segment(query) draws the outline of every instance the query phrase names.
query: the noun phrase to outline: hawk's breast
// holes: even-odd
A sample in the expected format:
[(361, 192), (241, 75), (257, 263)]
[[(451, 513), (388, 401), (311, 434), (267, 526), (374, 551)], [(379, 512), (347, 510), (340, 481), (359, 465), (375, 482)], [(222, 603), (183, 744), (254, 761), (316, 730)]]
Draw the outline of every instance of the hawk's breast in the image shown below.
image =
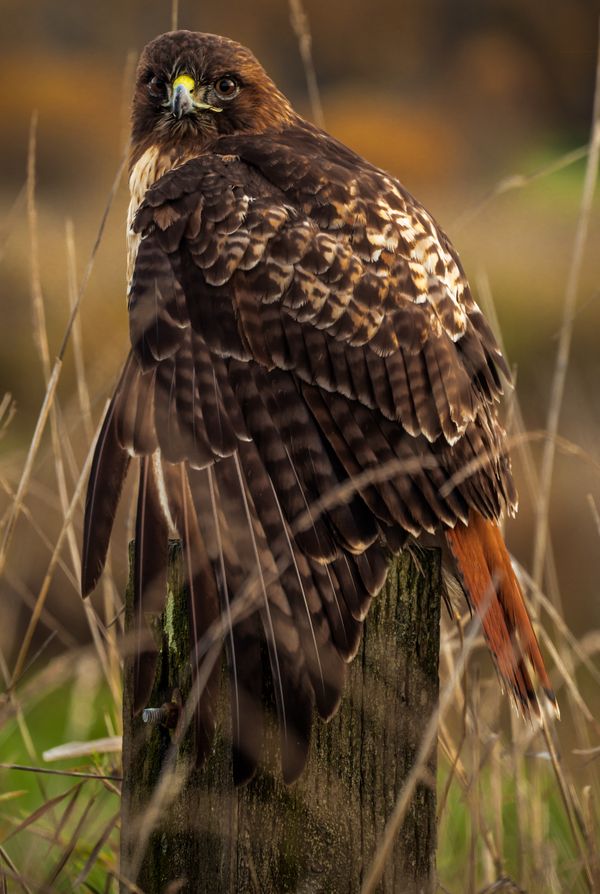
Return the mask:
[(127, 217), (127, 274), (128, 292), (130, 285), (140, 241), (141, 235), (133, 231), (133, 223), (136, 214), (145, 197), (147, 190), (159, 179), (175, 167), (187, 161), (197, 153), (190, 153), (186, 155), (163, 150), (157, 145), (152, 145), (144, 152), (131, 168), (129, 179), (130, 200)]

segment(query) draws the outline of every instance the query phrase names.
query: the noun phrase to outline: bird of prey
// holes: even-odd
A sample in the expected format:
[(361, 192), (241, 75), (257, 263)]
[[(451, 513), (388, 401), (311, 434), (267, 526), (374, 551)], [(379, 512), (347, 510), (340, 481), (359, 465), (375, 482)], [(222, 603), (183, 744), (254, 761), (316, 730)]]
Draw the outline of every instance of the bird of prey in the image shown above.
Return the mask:
[[(131, 348), (101, 428), (89, 482), (84, 523), (82, 589), (87, 596), (102, 573), (117, 505), (132, 457), (139, 463), (134, 572), (135, 609), (142, 629), (148, 612), (159, 612), (165, 600), (168, 536), (181, 538), (189, 591), (193, 666), (206, 633), (221, 626), (231, 682), (233, 774), (237, 783), (250, 779), (260, 758), (263, 733), (262, 696), (269, 675), (277, 709), (283, 776), (288, 783), (298, 777), (305, 763), (314, 709), (327, 720), (338, 708), (348, 662), (355, 656), (371, 600), (382, 587), (391, 556), (412, 540), (433, 536), (446, 545), (470, 607), (478, 614), (499, 674), (524, 714), (539, 713), (542, 694), (554, 699), (534, 631), (498, 525), (502, 512), (516, 509), (516, 493), (497, 407), (507, 367), (488, 324), (473, 298), (455, 249), (431, 215), (393, 178), (297, 114), (248, 49), (222, 36), (175, 30), (152, 41), (141, 54), (133, 100), (128, 231), (128, 302)], [(211, 747), (221, 670), (217, 661), (196, 705), (195, 724), (199, 762)], [(153, 679), (155, 657), (146, 644), (136, 661), (135, 710), (143, 708)]]

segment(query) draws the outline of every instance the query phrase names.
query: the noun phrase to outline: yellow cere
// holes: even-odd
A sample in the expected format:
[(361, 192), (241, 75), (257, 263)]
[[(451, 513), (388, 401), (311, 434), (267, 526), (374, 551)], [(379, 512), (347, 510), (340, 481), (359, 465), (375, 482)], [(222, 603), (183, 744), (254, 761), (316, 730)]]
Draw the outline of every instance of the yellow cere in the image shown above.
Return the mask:
[(195, 83), (194, 79), (190, 76), (186, 74), (182, 74), (175, 79), (173, 83), (173, 89), (174, 89), (181, 85), (186, 88), (188, 92), (192, 92), (195, 87)]

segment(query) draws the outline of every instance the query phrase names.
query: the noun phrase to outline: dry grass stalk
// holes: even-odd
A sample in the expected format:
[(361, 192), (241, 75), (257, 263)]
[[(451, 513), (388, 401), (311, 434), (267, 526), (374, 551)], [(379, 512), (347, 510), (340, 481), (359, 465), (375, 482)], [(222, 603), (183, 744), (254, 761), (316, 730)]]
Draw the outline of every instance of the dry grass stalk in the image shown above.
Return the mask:
[(469, 701), (468, 714), (471, 748), (472, 774), (469, 786), (469, 793), (470, 833), (467, 887), (468, 894), (476, 894), (478, 852), (481, 834), (480, 799), (480, 759), (481, 731), (479, 727), (480, 691), (478, 670), (475, 666), (469, 691)]
[(600, 514), (597, 507), (596, 502), (592, 494), (587, 495), (588, 502), (593, 519), (597, 530), (600, 537)]
[[(385, 828), (383, 836), (368, 870), (360, 894), (373, 894), (381, 879), (398, 831), (414, 794), (417, 785), (425, 780), (426, 764), (432, 749), (436, 743), (439, 723), (444, 717), (452, 701), (456, 679), (453, 677), (448, 681), (441, 692), (438, 706), (432, 715), (421, 743), (412, 769), (398, 798)], [(455, 676), (458, 680), (463, 672), (480, 630), (480, 620), (476, 619), (471, 630), (465, 640), (463, 649), (456, 664)]]
[(121, 814), (117, 813), (109, 820), (93, 848), (88, 859), (83, 868), (73, 883), (75, 888), (85, 882), (96, 863), (101, 850), (107, 842), (114, 829), (117, 825)]
[(14, 222), (26, 200), (27, 186), (26, 181), (21, 187), (6, 217), (0, 230), (0, 263), (4, 256), (4, 252), (7, 244), (13, 231)]
[(579, 289), (579, 283), (589, 227), (591, 209), (596, 185), (600, 155), (600, 33), (591, 134), (580, 208), (564, 300), (562, 321), (547, 420), (548, 439), (545, 445), (541, 467), (539, 497), (537, 505), (534, 551), (532, 563), (532, 576), (537, 584), (541, 584), (547, 549), (549, 504), (555, 457), (555, 438), (557, 434), (569, 362), (575, 312)]
[(594, 894), (595, 890), (593, 874), (590, 861), (591, 845), (591, 839), (574, 789), (567, 780), (561, 760), (556, 750), (549, 725), (545, 717), (542, 728), (545, 742), (550, 756), (559, 787), (566, 813), (574, 840), (578, 848), (589, 886), (589, 891)]
[[(527, 588), (533, 592), (538, 603), (549, 616), (555, 626), (555, 630), (565, 641), (564, 646), (584, 665), (586, 670), (599, 686), (600, 684), (600, 671), (585, 653), (580, 642), (574, 635), (553, 603), (543, 590), (536, 586), (531, 576), (522, 565), (513, 559), (513, 564), (518, 576)], [(597, 731), (600, 735), (600, 725)], [(564, 645), (561, 644), (561, 652)]]
[(11, 542), (17, 520), (20, 514), (24, 499), (28, 489), (35, 462), (57, 386), (63, 362), (56, 360), (46, 391), (43, 403), (36, 424), (14, 500), (9, 513), (5, 521), (2, 539), (0, 543), (0, 576), (4, 572), (8, 550)]
[(588, 156), (589, 146), (585, 145), (572, 150), (560, 156), (541, 168), (529, 174), (514, 174), (503, 177), (484, 197), (481, 201), (472, 208), (466, 210), (453, 224), (453, 230), (457, 231), (469, 224), (485, 210), (497, 198), (512, 191), (524, 188), (539, 180), (544, 179), (567, 168)]
[[(504, 845), (503, 800), (503, 791), (502, 786), (503, 774), (502, 757), (501, 753), (502, 745), (499, 736), (495, 741), (492, 754), (491, 767), (491, 810), (494, 835), (499, 854), (503, 855)], [(496, 875), (498, 876), (502, 874), (504, 870), (504, 860), (501, 856), (496, 864)]]
[(289, 0), (291, 24), (298, 40), (299, 48), (304, 68), (308, 91), (314, 122), (320, 127), (324, 127), (324, 116), (319, 87), (312, 55), (312, 37), (307, 16), (302, 4), (302, 0)]
[[(90, 442), (93, 436), (94, 428), (91, 409), (91, 404), (84, 361), (81, 325), (80, 317), (78, 316), (74, 319), (72, 331), (72, 341), (79, 405), (87, 442)], [(73, 222), (70, 218), (66, 223), (65, 230), (69, 307), (72, 314), (77, 302), (77, 280), (76, 253)]]
[(21, 512), (23, 502), (30, 486), (33, 469), (42, 438), (54, 400), (62, 368), (64, 355), (70, 338), (71, 331), (90, 277), (105, 228), (107, 219), (119, 186), (126, 163), (125, 156), (120, 165), (110, 191), (108, 199), (84, 275), (82, 279), (76, 301), (66, 326), (62, 341), (48, 381), (45, 394), (21, 475), (15, 498), (5, 523), (0, 548), (0, 575), (2, 575), (6, 564), (6, 560), (16, 523)]
[(56, 864), (49, 873), (44, 884), (48, 890), (52, 890), (59, 876), (74, 852), (87, 820), (96, 801), (96, 796), (92, 796), (86, 804), (82, 813), (76, 824), (69, 840)]
[[(572, 720), (577, 731), (577, 739), (589, 747), (590, 741), (586, 723), (590, 724), (598, 730), (598, 725), (582, 697), (575, 678), (576, 659), (583, 660), (582, 650), (560, 615), (561, 599), (554, 559), (550, 548), (545, 556), (547, 577), (552, 601), (544, 594), (537, 580), (519, 565), (517, 571), (532, 593), (538, 616), (535, 626), (546, 647), (551, 654), (556, 668), (565, 684)], [(523, 878), (526, 861), (523, 846), (525, 828), (528, 834), (535, 828), (536, 819), (532, 814), (535, 809), (535, 797), (522, 798), (522, 793), (528, 790), (529, 786), (522, 754), (514, 751), (515, 793), (517, 800), (516, 816), (520, 831), (517, 836), (519, 863), (519, 876)], [(526, 435), (519, 402), (515, 396), (513, 410), (516, 433), (510, 440), (516, 439), (520, 445), (531, 501), (536, 502), (542, 486), (538, 478), (529, 447), (534, 438)], [(568, 770), (551, 761), (563, 800), (568, 799), (567, 817), (573, 830), (572, 817), (579, 813), (573, 800), (574, 788), (563, 779)], [(582, 456), (579, 446), (560, 436), (555, 432), (544, 436), (545, 448), (552, 441), (554, 456), (557, 449), (568, 454)], [(594, 126), (592, 132), (592, 143), (600, 132), (600, 42), (594, 108)], [(529, 878), (534, 885), (539, 880), (541, 870), (533, 865), (540, 848), (532, 844), (530, 851), (533, 856), (526, 864), (530, 867)], [(542, 603), (555, 625), (550, 636), (539, 624), (539, 608)], [(497, 323), (493, 299), (486, 279), (483, 280), (486, 313)], [(598, 145), (594, 153), (590, 145), (586, 175), (586, 185), (590, 178), (590, 161), (594, 175), (593, 184), (597, 171)], [(574, 833), (574, 840), (580, 852), (590, 838), (584, 821), (583, 843)], [(534, 785), (539, 786), (538, 767), (532, 769)], [(585, 661), (595, 678), (598, 672), (591, 662)], [(564, 640), (560, 649), (555, 646), (555, 641), (561, 634)], [(598, 464), (593, 457), (585, 456), (594, 469)], [(590, 187), (584, 186), (584, 199)], [(587, 855), (583, 852), (582, 859), (585, 865)], [(513, 720), (513, 738), (517, 734)], [(545, 510), (549, 512), (549, 502)]]
[[(94, 429), (91, 408), (91, 402), (84, 361), (80, 318), (78, 314), (73, 321), (72, 338), (77, 384), (78, 400), (88, 443), (92, 440)], [(105, 621), (122, 612), (122, 603), (117, 594), (112, 575), (112, 565), (109, 553), (106, 564), (106, 572), (102, 580), (102, 587)], [(76, 257), (73, 222), (69, 220), (66, 227), (67, 262), (70, 308), (72, 313), (77, 302), (77, 282)], [(106, 659), (113, 690), (120, 694), (120, 661), (117, 643), (117, 630), (111, 629), (111, 625), (107, 623), (104, 629), (107, 631), (108, 647)], [(130, 52), (125, 68), (124, 85), (127, 85), (133, 72), (132, 57)]]
[(79, 504), (91, 465), (95, 443), (94, 439), (85, 462), (78, 482), (64, 516), (63, 523), (59, 534), (33, 611), (14, 666), (10, 683), (10, 687), (14, 686), (14, 682), (21, 674), (29, 648), (47, 596), (54, 571), (58, 563), (58, 558), (64, 540), (71, 527), (73, 516)]
[(3, 437), (15, 414), (16, 410), (16, 405), (9, 393), (6, 393), (0, 401), (0, 438)]
[[(34, 465), (48, 418), (52, 419), (53, 446), (65, 522), (48, 567), (48, 571), (32, 613), (25, 638), (8, 684), (9, 690), (13, 689), (25, 668), (25, 660), (34, 631), (40, 618), (54, 570), (58, 563), (60, 549), (65, 531), (70, 532), (70, 545), (74, 568), (78, 569), (78, 551), (72, 527), (72, 517), (80, 497), (87, 472), (82, 473), (70, 507), (67, 506), (65, 479), (58, 434), (59, 422), (54, 403), (64, 355), (103, 234), (108, 214), (121, 178), (124, 161), (121, 165), (114, 181), (87, 267), (63, 337), (58, 356), (50, 370), (50, 356), (46, 335), (42, 293), (39, 275), (37, 244), (37, 214), (35, 204), (35, 176), (36, 120), (34, 116), (30, 132), (27, 190), (30, 237), (32, 241), (31, 279), (37, 341), (46, 380), (46, 392), (14, 500), (7, 518), (0, 547), (0, 575), (5, 567), (7, 554), (18, 517), (24, 505), (24, 500), (30, 485)], [(22, 709), (13, 692), (12, 696), (19, 730), (30, 760), (37, 761), (37, 755)], [(112, 674), (105, 668), (114, 692), (118, 693), (118, 657), (112, 663)], [(104, 658), (104, 650), (94, 619), (90, 625), (100, 660)], [(40, 778), (36, 775), (43, 800), (46, 796)], [(88, 619), (92, 610), (87, 607)], [(87, 467), (91, 460), (90, 452)]]
[(0, 874), (3, 880), (10, 879), (15, 881), (26, 894), (34, 894), (26, 882), (21, 876), (12, 860), (5, 850), (5, 849), (0, 846), (0, 855), (8, 868), (8, 870), (0, 866)]
[[(50, 554), (53, 548), (53, 544), (38, 522), (35, 516), (27, 506), (23, 504), (21, 513)], [(72, 571), (61, 557), (59, 561), (60, 569), (76, 591), (79, 590), (79, 584)], [(16, 494), (8, 482), (0, 475), (0, 486), (12, 503), (16, 498)], [(4, 573), (11, 586), (17, 587), (17, 581), (11, 582), (11, 573), (6, 569)]]
[[(34, 311), (34, 336), (40, 356), (46, 387), (51, 375), (50, 355), (39, 266), (38, 220), (35, 196), (36, 170), (36, 145), (37, 115), (33, 116), (31, 125), (29, 146), (27, 203), (30, 241), (32, 302)], [(57, 399), (50, 405), (50, 432), (60, 506), (65, 520), (69, 511), (69, 497), (61, 446), (65, 441), (65, 432), (61, 430)], [(119, 686), (118, 667), (111, 674), (107, 653), (98, 628), (98, 622), (89, 603), (85, 603), (84, 609), (100, 662), (109, 683), (118, 699)], [(77, 537), (71, 520), (65, 529), (73, 568), (78, 580), (80, 575), (80, 561)], [(81, 340), (77, 317), (72, 315), (71, 333), (75, 347), (76, 364), (81, 351)], [(80, 396), (86, 394), (85, 376), (80, 383)], [(71, 294), (71, 315), (77, 304), (77, 297)], [(30, 642), (34, 630), (29, 626), (26, 636), (26, 642)], [(35, 609), (31, 619), (38, 617)]]

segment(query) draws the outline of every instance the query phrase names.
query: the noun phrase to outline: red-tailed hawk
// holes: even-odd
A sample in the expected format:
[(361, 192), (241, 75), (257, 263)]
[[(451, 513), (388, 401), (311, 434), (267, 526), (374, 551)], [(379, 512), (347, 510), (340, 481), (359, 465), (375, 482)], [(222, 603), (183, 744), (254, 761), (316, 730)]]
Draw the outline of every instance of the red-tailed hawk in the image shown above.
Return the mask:
[[(447, 542), (470, 606), (481, 613), (483, 629), (500, 674), (525, 714), (539, 711), (537, 685), (554, 699), (536, 638), (497, 523), (504, 509), (513, 510), (517, 500), (496, 407), (506, 366), (494, 338), (472, 295), (454, 248), (432, 217), (396, 180), (299, 116), (247, 49), (223, 37), (178, 30), (155, 39), (141, 54), (133, 103), (130, 169), (131, 204), (128, 224), (130, 352), (101, 429), (88, 488), (83, 547), (83, 594), (91, 592), (101, 574), (122, 486), (132, 457), (140, 458), (134, 584), (139, 623), (164, 602), (168, 536), (175, 531), (184, 543), (194, 644), (221, 615), (229, 624), (223, 640), (231, 676), (234, 774), (238, 783), (252, 776), (262, 747), (263, 650), (267, 650), (281, 730), (283, 776), (288, 782), (299, 776), (305, 761), (314, 707), (327, 720), (339, 705), (347, 663), (355, 655), (369, 604), (384, 582), (390, 557), (411, 539), (432, 534)], [(211, 743), (220, 670), (216, 665), (195, 711), (199, 760)], [(136, 708), (143, 708), (153, 674), (153, 655), (145, 652), (137, 661)]]

